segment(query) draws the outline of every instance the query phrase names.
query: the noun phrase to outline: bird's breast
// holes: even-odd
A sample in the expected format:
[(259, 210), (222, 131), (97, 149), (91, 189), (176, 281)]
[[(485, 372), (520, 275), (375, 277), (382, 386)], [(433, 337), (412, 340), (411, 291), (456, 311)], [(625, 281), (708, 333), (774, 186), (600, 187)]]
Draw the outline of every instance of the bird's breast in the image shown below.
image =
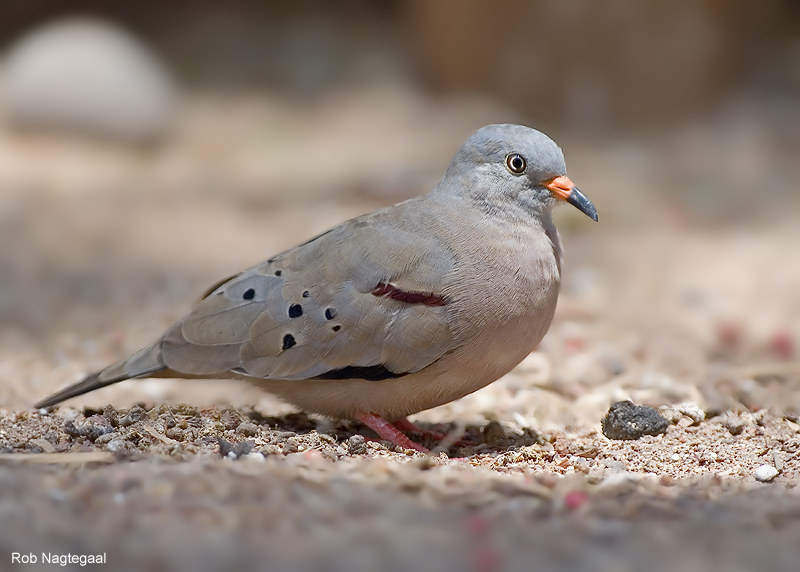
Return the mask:
[(459, 264), (458, 271), (462, 275), (455, 280), (457, 292), (453, 296), (459, 337), (467, 360), (472, 355), (491, 360), (493, 364), (474, 364), (487, 369), (487, 375), (502, 375), (522, 360), (539, 342), (547, 331), (554, 315), (560, 284), (560, 247), (557, 234), (550, 236), (543, 228), (514, 228), (512, 232), (501, 233), (502, 239), (488, 239), (483, 247), (475, 250)]

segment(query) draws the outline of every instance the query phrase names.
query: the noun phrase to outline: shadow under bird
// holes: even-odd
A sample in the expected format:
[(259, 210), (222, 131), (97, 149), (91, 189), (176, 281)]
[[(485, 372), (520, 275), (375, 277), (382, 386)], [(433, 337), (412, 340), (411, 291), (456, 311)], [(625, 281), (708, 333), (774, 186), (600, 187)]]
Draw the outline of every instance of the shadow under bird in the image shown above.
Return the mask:
[(597, 221), (595, 206), (567, 177), (563, 153), (556, 143), (539, 131), (519, 125), (504, 124), (481, 127), (460, 147), (441, 181), (430, 193), (353, 219), (219, 283), (157, 341), (132, 356), (59, 391), (35, 405), (46, 409), (70, 398), (131, 378), (166, 377), (241, 378), (311, 413), (358, 420), (395, 445), (427, 452), (403, 433), (416, 428), (405, 416), (458, 399), (498, 379), (521, 361), (543, 338), (553, 318), (560, 286), (561, 244), (550, 214), (554, 206), (565, 201)]

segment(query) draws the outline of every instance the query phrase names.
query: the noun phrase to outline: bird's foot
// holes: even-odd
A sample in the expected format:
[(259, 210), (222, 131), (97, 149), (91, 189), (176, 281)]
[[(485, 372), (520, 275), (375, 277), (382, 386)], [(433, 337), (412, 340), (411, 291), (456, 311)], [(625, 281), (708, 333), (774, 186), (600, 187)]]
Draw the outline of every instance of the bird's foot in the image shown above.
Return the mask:
[(444, 433), (425, 429), (408, 420), (407, 418), (402, 418), (392, 423), (396, 428), (405, 432), (410, 432), (422, 435), (428, 439), (433, 440), (438, 442), (446, 449), (452, 446), (465, 446), (476, 445), (468, 436), (464, 436), (464, 432), (463, 427), (451, 433)]
[[(414, 442), (402, 432), (397, 426), (390, 423), (380, 416), (373, 414), (361, 414), (355, 417), (356, 419), (374, 431), (383, 439), (390, 442), (395, 445), (407, 449), (412, 449), (427, 454), (431, 454), (430, 450)], [(414, 425), (405, 420), (410, 426)]]

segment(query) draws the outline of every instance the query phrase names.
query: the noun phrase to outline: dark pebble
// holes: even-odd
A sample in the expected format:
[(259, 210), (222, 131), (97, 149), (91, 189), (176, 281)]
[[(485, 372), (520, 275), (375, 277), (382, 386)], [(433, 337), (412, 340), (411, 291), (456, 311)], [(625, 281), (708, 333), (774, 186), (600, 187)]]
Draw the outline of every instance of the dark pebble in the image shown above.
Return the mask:
[(637, 439), (645, 435), (658, 435), (666, 432), (670, 424), (668, 420), (663, 417), (652, 407), (636, 405), (630, 401), (620, 401), (611, 405), (608, 412), (601, 422), (603, 434), (610, 439), (625, 440)]
[(125, 415), (119, 419), (118, 424), (123, 427), (127, 427), (133, 424), (142, 420), (146, 415), (146, 411), (140, 405), (134, 405)]

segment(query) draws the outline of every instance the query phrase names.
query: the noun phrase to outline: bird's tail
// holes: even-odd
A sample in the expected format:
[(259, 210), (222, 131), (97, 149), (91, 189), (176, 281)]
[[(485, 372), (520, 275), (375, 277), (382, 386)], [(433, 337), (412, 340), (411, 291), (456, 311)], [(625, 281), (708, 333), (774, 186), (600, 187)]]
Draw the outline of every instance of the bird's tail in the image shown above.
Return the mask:
[(156, 343), (143, 349), (130, 357), (106, 368), (41, 400), (34, 405), (35, 408), (49, 408), (63, 401), (127, 379), (147, 376), (166, 369), (164, 362), (161, 355), (160, 344)]

